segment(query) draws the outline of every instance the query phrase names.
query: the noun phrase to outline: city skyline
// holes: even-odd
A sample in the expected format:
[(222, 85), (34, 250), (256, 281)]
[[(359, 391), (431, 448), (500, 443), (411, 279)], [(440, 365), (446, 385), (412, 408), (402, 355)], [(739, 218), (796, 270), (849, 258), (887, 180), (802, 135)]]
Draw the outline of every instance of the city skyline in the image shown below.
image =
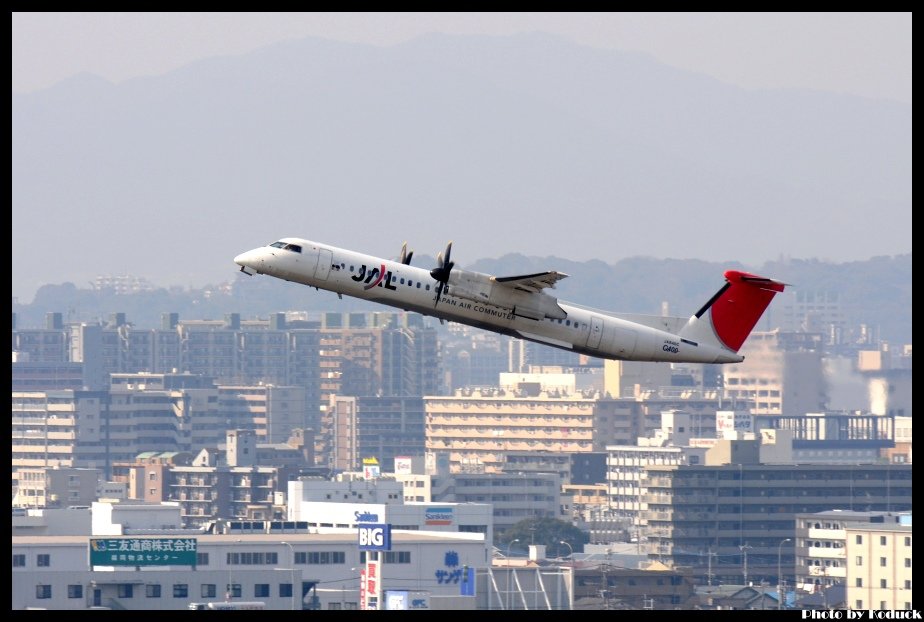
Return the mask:
[(362, 609), (489, 611), (743, 610), (805, 618), (919, 618), (912, 592), (913, 289), (912, 232), (912, 12), (12, 12), (12, 302), (11, 452), (12, 609), (154, 611), (231, 609), (351, 612)]

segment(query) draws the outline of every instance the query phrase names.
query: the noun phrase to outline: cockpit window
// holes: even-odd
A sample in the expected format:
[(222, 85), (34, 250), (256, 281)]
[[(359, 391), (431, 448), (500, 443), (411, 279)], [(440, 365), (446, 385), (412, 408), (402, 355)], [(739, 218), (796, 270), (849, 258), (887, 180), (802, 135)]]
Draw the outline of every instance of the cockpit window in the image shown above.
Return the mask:
[(282, 241), (278, 241), (271, 244), (270, 243), (270, 247), (283, 249), (288, 250), (293, 252), (302, 253), (302, 247), (296, 244), (286, 243)]

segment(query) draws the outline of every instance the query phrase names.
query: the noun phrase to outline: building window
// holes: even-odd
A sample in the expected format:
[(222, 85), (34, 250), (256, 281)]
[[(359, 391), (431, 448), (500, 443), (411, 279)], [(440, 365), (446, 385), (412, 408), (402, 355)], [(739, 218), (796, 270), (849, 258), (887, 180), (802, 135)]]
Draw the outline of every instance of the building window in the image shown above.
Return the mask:
[(269, 584), (255, 584), (254, 589), (254, 596), (258, 598), (264, 598), (269, 597), (270, 591)]
[(197, 566), (209, 566), (209, 554), (204, 552), (197, 552), (196, 562)]
[(278, 565), (278, 554), (275, 552), (243, 552), (241, 553), (227, 553), (227, 561), (229, 565)]
[(241, 584), (229, 584), (227, 587), (227, 593), (229, 597), (236, 598), (240, 598), (242, 593)]
[(289, 583), (280, 583), (279, 586), (279, 597), (287, 597), (291, 598), (293, 594), (293, 585)]
[(910, 547), (911, 545), (911, 537), (905, 537), (904, 540), (904, 545)]
[(904, 585), (905, 586), (904, 589), (909, 590), (911, 590), (912, 589), (911, 580), (905, 580)]
[(215, 598), (217, 593), (217, 588), (216, 584), (202, 584), (200, 590), (201, 588), (201, 598)]
[(863, 579), (859, 577), (858, 576), (855, 580), (855, 586), (858, 587), (863, 587)]
[(68, 596), (66, 596), (70, 599), (78, 599), (83, 597), (83, 586), (80, 584), (71, 584), (67, 586)]
[(396, 563), (401, 564), (411, 564), (411, 553), (408, 551), (385, 551), (384, 554), (383, 563), (392, 564)]
[(862, 544), (863, 542), (863, 536), (861, 535), (856, 535), (855, 538), (855, 543), (858, 544)]
[(887, 580), (885, 579), (881, 579), (880, 582), (880, 588), (887, 589)]
[(133, 598), (133, 584), (117, 584), (117, 598)]
[(880, 566), (882, 567), (886, 567), (887, 565), (887, 558), (885, 557), (880, 557)]
[(25, 567), (26, 563), (26, 554), (13, 554), (12, 557), (12, 567)]
[(857, 599), (855, 605), (856, 609), (863, 609), (863, 600), (861, 599)]
[(883, 546), (887, 544), (887, 537), (885, 536), (880, 536), (880, 545), (884, 545)]
[(904, 566), (907, 568), (911, 568), (912, 566), (911, 562), (911, 558), (905, 558), (904, 561)]
[[(333, 552), (308, 552), (306, 559), (308, 564), (345, 564), (345, 552), (339, 551)], [(296, 561), (298, 562), (298, 557), (296, 557)]]
[(52, 596), (52, 585), (36, 585), (36, 599), (50, 599)]
[(160, 598), (162, 593), (160, 584), (148, 584), (145, 586), (146, 596), (148, 598)]
[(38, 554), (36, 558), (38, 567), (50, 567), (50, 554)]
[(861, 556), (857, 556), (855, 561), (855, 565), (860, 566), (864, 565), (863, 564), (863, 557)]
[(173, 598), (188, 598), (188, 584), (173, 584)]

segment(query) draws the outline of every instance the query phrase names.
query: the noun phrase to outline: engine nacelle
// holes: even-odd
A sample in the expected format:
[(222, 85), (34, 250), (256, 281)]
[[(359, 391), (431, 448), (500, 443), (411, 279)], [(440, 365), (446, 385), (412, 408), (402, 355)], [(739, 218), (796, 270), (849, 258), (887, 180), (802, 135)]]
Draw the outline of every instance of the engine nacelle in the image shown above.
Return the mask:
[(497, 282), (489, 275), (455, 268), (449, 275), (448, 291), (450, 295), (511, 310), (516, 315), (537, 320), (545, 318), (558, 319), (565, 319), (567, 315), (558, 304), (557, 298), (543, 293), (526, 292)]

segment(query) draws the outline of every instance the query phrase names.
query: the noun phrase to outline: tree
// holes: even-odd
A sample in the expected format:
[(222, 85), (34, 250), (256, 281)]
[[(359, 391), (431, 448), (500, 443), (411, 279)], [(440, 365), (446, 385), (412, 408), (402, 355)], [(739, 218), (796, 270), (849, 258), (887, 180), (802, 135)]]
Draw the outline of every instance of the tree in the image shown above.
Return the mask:
[[(531, 544), (545, 545), (547, 555), (555, 557), (563, 557), (575, 552), (582, 552), (584, 543), (589, 542), (589, 534), (581, 530), (570, 523), (552, 518), (533, 518), (520, 521), (495, 538), (497, 545), (505, 549), (514, 540), (518, 540), (517, 546), (525, 547)], [(562, 540), (568, 544), (561, 544)]]

